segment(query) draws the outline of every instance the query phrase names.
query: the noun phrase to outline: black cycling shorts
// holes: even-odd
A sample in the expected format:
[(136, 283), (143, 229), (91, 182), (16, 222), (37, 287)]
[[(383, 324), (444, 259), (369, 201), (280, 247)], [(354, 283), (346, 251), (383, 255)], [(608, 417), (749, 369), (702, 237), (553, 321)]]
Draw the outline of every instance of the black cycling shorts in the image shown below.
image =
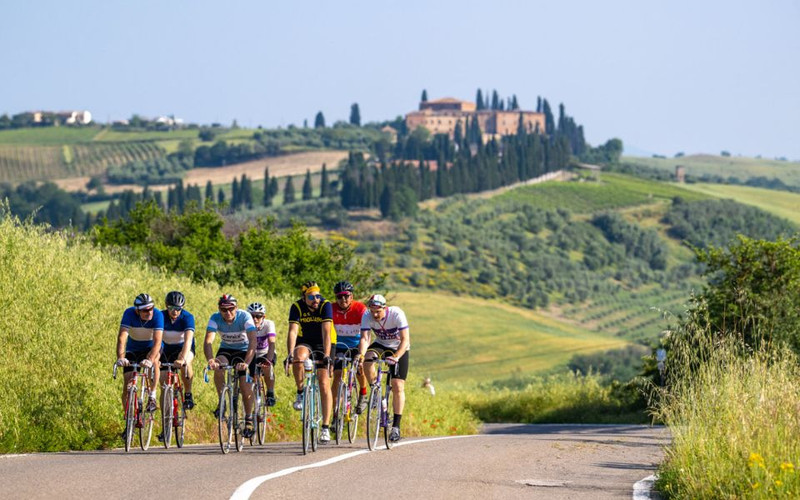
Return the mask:
[[(174, 363), (177, 358), (183, 350), (183, 345), (181, 344), (171, 345), (173, 344), (166, 344), (162, 346), (160, 358), (160, 363)], [(190, 351), (193, 355), (196, 355), (195, 349), (195, 345), (193, 342)]]
[[(255, 376), (255, 370), (257, 364), (265, 363), (266, 361), (270, 361), (273, 366), (273, 378), (277, 358), (277, 354), (273, 354), (272, 359), (268, 359), (267, 356), (256, 356), (249, 366), (249, 372), (252, 378)], [(262, 373), (266, 376), (268, 375), (268, 369), (262, 369)]]
[[(391, 377), (402, 380), (406, 380), (408, 374), (409, 364), (409, 350), (407, 350), (399, 360), (397, 366), (397, 370), (395, 373), (395, 367), (390, 366), (389, 368)], [(395, 351), (375, 342), (369, 346), (365, 362), (369, 360), (369, 351), (371, 350), (378, 353), (382, 353), (387, 352), (386, 356), (392, 355)]]
[[(150, 353), (150, 348), (142, 351), (126, 351), (125, 357), (131, 364), (136, 363), (141, 364), (142, 361), (148, 358), (148, 354)], [(124, 373), (128, 373), (133, 371), (133, 366), (125, 366), (123, 372)]]
[[(216, 354), (216, 358), (223, 356), (227, 359), (227, 363), (232, 366), (240, 362), (244, 362), (246, 357), (247, 351), (235, 350), (233, 349), (219, 348)], [(237, 375), (241, 377), (242, 376), (246, 376), (248, 370), (243, 370), (241, 371), (237, 370)]]

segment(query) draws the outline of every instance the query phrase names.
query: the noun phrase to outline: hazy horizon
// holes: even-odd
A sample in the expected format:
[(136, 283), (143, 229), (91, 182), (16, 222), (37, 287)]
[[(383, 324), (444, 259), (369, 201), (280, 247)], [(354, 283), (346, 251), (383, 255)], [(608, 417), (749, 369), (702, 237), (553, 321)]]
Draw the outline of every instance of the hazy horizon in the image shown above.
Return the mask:
[(618, 136), (630, 151), (664, 155), (706, 153), (800, 159), (798, 70), (800, 3), (784, 0), (765, 3), (711, 1), (698, 3), (683, 0), (662, 4), (615, 0), (599, 4), (578, 0), (560, 3), (499, 1), (489, 5), (472, 1), (341, 2), (335, 5), (317, 1), (273, 6), (249, 0), (229, 5), (205, 0), (183, 5), (148, 0), (131, 4), (85, 1), (75, 5), (47, 0), (33, 3), (7, 3), (0, 7), (0, 40), (7, 48), (0, 55), (5, 78), (0, 79), (0, 114), (37, 110), (88, 109), (100, 123), (141, 116), (173, 115), (189, 122), (268, 127), (313, 124), (315, 113), (322, 110), (328, 124), (348, 119), (351, 104), (358, 102), (363, 122), (390, 120), (417, 108), (423, 88), (431, 99), (450, 97), (473, 101), (478, 88), (505, 98), (516, 94), (522, 109), (534, 109), (538, 95), (548, 100), (556, 115), (560, 102), (584, 129), (592, 146)]

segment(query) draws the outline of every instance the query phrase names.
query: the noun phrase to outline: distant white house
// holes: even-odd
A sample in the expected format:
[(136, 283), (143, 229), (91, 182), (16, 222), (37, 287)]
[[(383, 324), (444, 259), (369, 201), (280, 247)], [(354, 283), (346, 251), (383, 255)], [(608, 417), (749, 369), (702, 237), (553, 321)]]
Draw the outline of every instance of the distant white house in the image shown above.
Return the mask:
[(164, 124), (168, 126), (179, 126), (184, 124), (184, 120), (181, 118), (175, 118), (172, 116), (160, 116), (153, 121), (160, 124)]
[(30, 112), (33, 118), (33, 123), (40, 123), (44, 122), (46, 117), (55, 117), (54, 123), (59, 124), (74, 125), (78, 124), (85, 125), (92, 122), (92, 115), (90, 111), (86, 110), (81, 111), (75, 110), (70, 111), (61, 111), (57, 112), (39, 111)]

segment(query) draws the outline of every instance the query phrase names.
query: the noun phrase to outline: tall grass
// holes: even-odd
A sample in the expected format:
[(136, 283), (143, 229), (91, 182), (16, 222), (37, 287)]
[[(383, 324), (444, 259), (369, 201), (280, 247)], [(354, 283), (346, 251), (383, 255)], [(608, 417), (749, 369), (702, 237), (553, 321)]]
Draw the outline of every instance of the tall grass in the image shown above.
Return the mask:
[(788, 350), (764, 348), (749, 352), (735, 339), (712, 341), (707, 331), (696, 333), (694, 342), (678, 345), (668, 369), (674, 372), (671, 387), (663, 392), (655, 414), (671, 428), (673, 441), (667, 452), (667, 458), (660, 468), (659, 490), (671, 498), (800, 498), (800, 479), (794, 469), (800, 465), (800, 370), (796, 356)]
[[(167, 291), (178, 289), (187, 295), (187, 308), (196, 316), (198, 331), (198, 350), (194, 365), (196, 376), (193, 392), (197, 406), (190, 414), (187, 426), (187, 442), (214, 442), (216, 430), (212, 410), (217, 406), (214, 385), (202, 383), (202, 371), (205, 361), (202, 351), (203, 326), (216, 308), (216, 299), (223, 292), (217, 285), (192, 283), (189, 279), (148, 268), (143, 262), (124, 262), (73, 237), (25, 224), (5, 215), (0, 205), (0, 423), (0, 453), (105, 448), (121, 445), (121, 380), (112, 381), (111, 373), (120, 318), (123, 311), (138, 293), (147, 292), (155, 297), (158, 307)], [(419, 388), (420, 378), (412, 373), (408, 383), (407, 408), (402, 425), (406, 435), (429, 435), (475, 432), (476, 420), (451, 397), (431, 398)], [(298, 413), (291, 409), (295, 391), (292, 379), (279, 370), (276, 374), (276, 390), (279, 400), (269, 438), (273, 440), (298, 440), (300, 433)], [(265, 303), (268, 316), (277, 322), (279, 359), (284, 357), (288, 310), (292, 297), (267, 298), (254, 291), (239, 287), (223, 290), (232, 293), (244, 304), (255, 300)], [(430, 427), (430, 419), (438, 420), (438, 425)]]

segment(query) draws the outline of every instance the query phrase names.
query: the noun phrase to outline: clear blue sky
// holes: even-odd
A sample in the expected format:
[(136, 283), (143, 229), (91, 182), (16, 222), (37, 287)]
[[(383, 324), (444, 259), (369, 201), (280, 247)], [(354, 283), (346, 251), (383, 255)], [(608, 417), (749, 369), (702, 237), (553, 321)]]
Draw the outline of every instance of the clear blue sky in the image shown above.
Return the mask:
[(549, 1), (394, 0), (273, 2), (260, 0), (208, 1), (203, 0), (71, 1), (3, 2), (0, 8), (0, 114), (34, 110), (89, 109), (99, 121), (127, 118), (135, 113), (150, 117), (171, 113), (188, 121), (271, 127), (311, 122), (321, 109), (328, 123), (348, 119), (351, 103), (359, 103), (363, 122), (389, 119), (416, 108), (423, 88), (431, 99), (448, 96), (474, 101), (477, 88), (496, 90), (504, 97), (516, 94), (523, 109), (533, 109), (538, 95), (547, 98), (555, 110), (560, 102), (585, 129), (588, 142), (596, 145), (612, 137), (622, 138), (628, 150), (664, 154), (730, 151), (733, 155), (800, 158), (800, 2), (795, 0)]

